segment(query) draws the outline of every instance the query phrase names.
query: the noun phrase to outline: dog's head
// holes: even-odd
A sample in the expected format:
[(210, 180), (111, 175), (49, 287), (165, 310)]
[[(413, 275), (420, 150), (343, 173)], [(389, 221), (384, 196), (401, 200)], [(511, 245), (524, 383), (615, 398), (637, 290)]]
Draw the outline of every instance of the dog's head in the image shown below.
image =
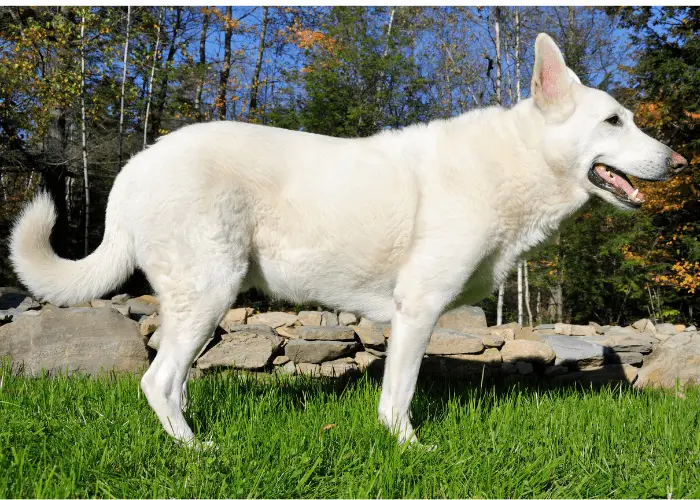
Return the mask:
[(632, 184), (627, 175), (650, 181), (666, 180), (687, 166), (687, 160), (660, 142), (643, 133), (634, 123), (633, 114), (605, 92), (582, 85), (574, 72), (567, 67), (559, 49), (552, 39), (546, 34), (538, 34), (535, 47), (535, 59), (531, 90), (535, 106), (542, 112), (546, 129), (542, 145), (546, 160), (553, 168), (564, 169), (568, 176), (573, 176), (582, 188), (618, 207), (625, 209), (637, 209), (643, 204), (644, 196)]

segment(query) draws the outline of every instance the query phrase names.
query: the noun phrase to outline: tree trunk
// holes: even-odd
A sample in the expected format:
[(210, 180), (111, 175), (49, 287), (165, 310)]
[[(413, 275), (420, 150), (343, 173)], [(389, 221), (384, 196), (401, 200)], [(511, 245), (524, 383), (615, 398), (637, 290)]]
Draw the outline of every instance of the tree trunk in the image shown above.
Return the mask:
[(564, 254), (561, 239), (561, 234), (557, 233), (556, 242), (558, 255), (557, 278), (555, 293), (556, 311), (556, 322), (562, 322), (563, 318), (564, 305), (563, 302), (563, 291), (564, 269)]
[(197, 122), (201, 122), (204, 120), (204, 116), (202, 102), (202, 96), (205, 78), (206, 66), (206, 40), (210, 16), (209, 12), (207, 12), (203, 15), (202, 26), (202, 30), (200, 40), (200, 58), (199, 63), (201, 75), (196, 89), (195, 106), (195, 114)]
[(522, 326), (523, 324), (523, 267), (523, 261), (518, 261), (517, 268), (517, 283), (518, 291), (517, 289), (518, 297), (518, 324)]
[(143, 149), (145, 149), (147, 144), (149, 115), (152, 96), (153, 81), (158, 57), (158, 50), (160, 42), (161, 25), (163, 24), (165, 8), (160, 8), (157, 24), (157, 33), (156, 42), (154, 47), (152, 64), (150, 78), (149, 76), (147, 91), (147, 102), (144, 122)]
[(520, 77), (521, 79), (520, 68), (521, 59), (520, 50), (520, 25), (519, 8), (517, 5), (515, 8), (515, 61), (516, 83), (516, 98), (519, 103), (521, 99), (521, 84)]
[(500, 283), (498, 291), (497, 311), (497, 315), (496, 324), (498, 325), (502, 325), (502, 318), (504, 293), (505, 283)]
[(533, 316), (530, 303), (530, 296), (529, 281), (528, 277), (529, 273), (528, 268), (528, 264), (527, 260), (523, 260), (524, 282), (525, 290), (524, 288), (525, 296), (525, 302), (527, 310), (528, 316), (528, 326), (533, 326)]
[(120, 101), (119, 137), (118, 152), (118, 160), (117, 171), (121, 170), (123, 159), (123, 133), (124, 111), (125, 89), (125, 85), (127, 70), (128, 51), (130, 34), (131, 8), (129, 5), (127, 8), (127, 23), (126, 36), (124, 48), (122, 77)]
[(164, 70), (159, 90), (156, 101), (155, 111), (152, 118), (151, 135), (152, 140), (160, 136), (161, 124), (163, 119), (166, 101), (167, 101), (167, 92), (169, 80), (169, 73), (177, 48), (178, 35), (180, 30), (182, 18), (182, 11), (183, 7), (174, 7), (175, 17), (172, 30), (172, 37), (164, 66)]
[(227, 116), (227, 93), (228, 81), (230, 73), (231, 63), (231, 42), (233, 26), (232, 19), (232, 7), (227, 5), (225, 17), (226, 22), (225, 31), (223, 68), (220, 73), (219, 84), (219, 91), (217, 103), (219, 107), (219, 120), (226, 120)]
[(261, 29), (259, 41), (258, 54), (254, 73), (251, 85), (251, 94), (248, 115), (249, 122), (254, 120), (253, 113), (257, 108), (258, 102), (257, 100), (258, 96), (258, 90), (260, 82), (260, 76), (262, 65), (263, 55), (265, 47), (265, 38), (268, 21), (268, 8), (266, 5), (263, 9), (263, 15), (261, 25)]
[(500, 7), (494, 7), (495, 11), (495, 22), (494, 26), (495, 38), (496, 59), (495, 63), (496, 75), (496, 84), (495, 88), (497, 105), (502, 105), (501, 72), (501, 47), (500, 32), (501, 16)]
[(85, 92), (85, 39), (84, 35), (85, 23), (85, 16), (83, 15), (81, 19), (81, 47), (80, 51), (81, 55), (81, 80), (80, 78), (81, 88), (80, 92), (81, 98), (81, 127), (82, 149), (84, 185), (85, 201), (85, 215), (84, 238), (84, 253), (87, 257), (89, 249), (90, 202), (89, 179), (87, 157), (86, 134)]
[[(495, 11), (495, 22), (494, 26), (495, 36), (496, 62), (495, 60), (496, 72), (496, 77), (495, 92), (497, 104), (502, 105), (501, 92), (501, 53), (500, 30), (500, 24), (501, 20), (500, 11), (500, 7), (494, 7)], [(505, 284), (505, 280), (499, 285), (497, 308), (497, 325), (502, 324)]]
[[(520, 41), (520, 34), (521, 28), (520, 24), (519, 7), (515, 6), (515, 57), (516, 101), (521, 102), (521, 75), (520, 66), (521, 62)], [(533, 319), (530, 302), (529, 281), (528, 264), (527, 260), (521, 260), (521, 266), (523, 271), (524, 285), (524, 298), (528, 316), (528, 325), (532, 327)]]

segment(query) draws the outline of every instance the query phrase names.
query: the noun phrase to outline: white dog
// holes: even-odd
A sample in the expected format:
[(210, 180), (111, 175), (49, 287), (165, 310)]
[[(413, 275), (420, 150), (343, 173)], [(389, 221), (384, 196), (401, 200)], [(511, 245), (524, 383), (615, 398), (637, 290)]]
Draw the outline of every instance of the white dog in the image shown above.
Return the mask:
[(408, 412), (419, 370), (434, 325), (444, 309), (455, 302), (474, 302), (494, 289), (525, 251), (544, 241), (594, 194), (623, 209), (640, 207), (644, 199), (624, 174), (648, 180), (664, 180), (687, 164), (685, 159), (635, 127), (632, 114), (604, 92), (583, 86), (566, 66), (559, 50), (549, 35), (538, 35), (530, 98), (509, 109), (496, 107), (360, 139), (342, 139), (249, 124), (222, 121), (188, 126), (167, 136), (133, 158), (117, 176), (107, 204), (105, 239), (92, 255), (76, 262), (58, 258), (48, 242), (56, 213), (48, 195), (39, 195), (24, 211), (11, 236), (12, 259), (19, 277), (34, 294), (57, 304), (70, 304), (100, 297), (123, 282), (137, 265), (144, 271), (161, 301), (163, 336), (159, 352), (140, 385), (167, 432), (178, 440), (194, 443), (194, 436), (181, 411), (189, 368), (240, 291), (253, 287), (296, 303), (319, 303), (381, 321), (391, 321), (392, 330), (378, 416), (403, 441), (415, 439)]

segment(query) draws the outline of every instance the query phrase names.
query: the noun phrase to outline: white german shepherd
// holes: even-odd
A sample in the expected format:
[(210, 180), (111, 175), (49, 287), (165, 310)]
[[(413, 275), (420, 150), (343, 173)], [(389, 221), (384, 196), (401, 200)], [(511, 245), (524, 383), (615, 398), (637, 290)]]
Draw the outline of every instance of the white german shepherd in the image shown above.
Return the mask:
[(137, 265), (144, 271), (161, 301), (163, 337), (159, 352), (140, 385), (166, 431), (180, 441), (195, 443), (194, 435), (182, 413), (188, 370), (239, 292), (252, 286), (295, 303), (319, 303), (379, 321), (391, 321), (392, 329), (378, 418), (403, 441), (415, 439), (408, 412), (421, 363), (433, 328), (442, 311), (456, 300), (474, 302), (492, 291), (525, 252), (546, 239), (594, 194), (623, 209), (638, 208), (645, 200), (624, 174), (652, 181), (665, 179), (688, 164), (684, 158), (636, 128), (632, 113), (602, 91), (583, 86), (570, 69), (550, 36), (538, 35), (530, 98), (509, 109), (494, 107), (360, 139), (342, 139), (255, 125), (221, 121), (190, 126), (168, 135), (132, 159), (117, 177), (107, 203), (105, 239), (92, 255), (76, 262), (58, 258), (48, 243), (56, 213), (48, 195), (40, 194), (26, 208), (12, 232), (11, 251), (15, 270), (32, 293), (56, 304), (70, 304), (100, 297), (123, 282)]

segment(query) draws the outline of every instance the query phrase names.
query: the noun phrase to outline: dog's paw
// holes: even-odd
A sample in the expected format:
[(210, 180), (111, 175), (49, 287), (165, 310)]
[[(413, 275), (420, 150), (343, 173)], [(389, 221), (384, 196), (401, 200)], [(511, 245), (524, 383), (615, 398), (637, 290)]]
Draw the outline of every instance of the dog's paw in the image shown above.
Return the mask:
[(429, 453), (437, 451), (437, 445), (431, 444), (432, 445), (424, 444), (417, 441), (408, 444), (408, 448), (413, 451), (416, 451)]
[(214, 452), (218, 450), (218, 447), (215, 442), (211, 440), (201, 441), (195, 438), (187, 441), (177, 441), (183, 447), (198, 453), (205, 452)]
[(210, 440), (204, 441), (198, 441), (194, 448), (197, 452), (214, 452), (218, 451), (218, 445), (214, 441)]

